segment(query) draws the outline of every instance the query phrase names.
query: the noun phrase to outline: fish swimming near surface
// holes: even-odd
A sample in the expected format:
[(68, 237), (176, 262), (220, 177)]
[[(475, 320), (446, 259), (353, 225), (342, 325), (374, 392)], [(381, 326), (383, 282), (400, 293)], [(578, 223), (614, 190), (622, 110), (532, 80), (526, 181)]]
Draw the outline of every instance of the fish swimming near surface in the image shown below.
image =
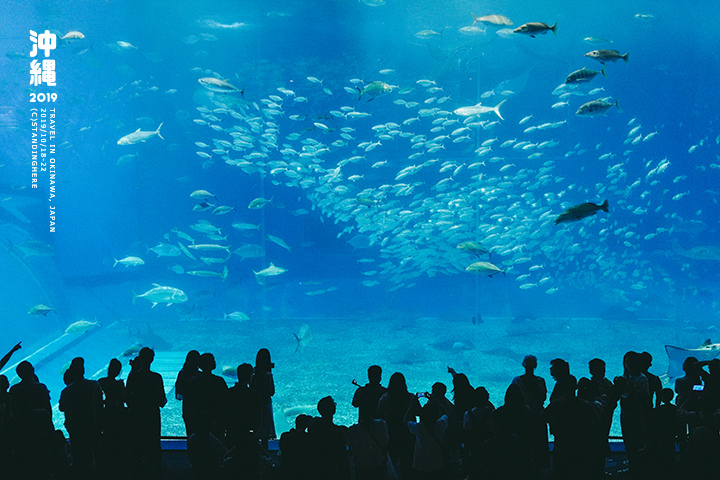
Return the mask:
[(563, 212), (555, 219), (554, 224), (568, 223), (575, 222), (596, 214), (600, 210), (607, 212), (609, 211), (608, 204), (608, 200), (606, 200), (600, 205), (589, 202), (573, 206), (567, 209)]
[(312, 334), (310, 328), (307, 324), (303, 324), (300, 328), (299, 332), (297, 334), (293, 334), (295, 338), (296, 342), (296, 347), (295, 352), (301, 351), (310, 342), (312, 338)]
[(584, 116), (593, 117), (599, 115), (605, 115), (608, 109), (615, 105), (620, 110), (619, 103), (619, 98), (614, 102), (607, 101), (610, 99), (600, 99), (588, 102), (580, 106), (576, 112), (576, 115), (580, 116)]
[(534, 38), (539, 34), (545, 34), (549, 31), (552, 31), (556, 36), (557, 23), (550, 26), (545, 23), (541, 22), (531, 22), (522, 25), (512, 31), (515, 32), (513, 33), (527, 35)]
[(160, 129), (164, 123), (161, 123), (155, 131), (141, 131), (140, 127), (136, 131), (121, 138), (117, 142), (118, 145), (130, 145), (139, 143), (147, 141), (150, 138), (157, 135), (159, 138), (164, 139), (160, 134)]
[(671, 378), (676, 378), (684, 375), (682, 368), (683, 362), (689, 357), (695, 357), (699, 361), (708, 361), (720, 357), (720, 343), (713, 343), (708, 338), (703, 344), (696, 348), (685, 348), (668, 345), (664, 345), (668, 356), (668, 369), (667, 376)]
[(620, 59), (624, 60), (625, 63), (628, 63), (629, 52), (623, 55), (620, 54), (618, 50), (602, 49), (587, 52), (584, 56), (594, 59), (604, 64), (608, 62), (614, 62)]

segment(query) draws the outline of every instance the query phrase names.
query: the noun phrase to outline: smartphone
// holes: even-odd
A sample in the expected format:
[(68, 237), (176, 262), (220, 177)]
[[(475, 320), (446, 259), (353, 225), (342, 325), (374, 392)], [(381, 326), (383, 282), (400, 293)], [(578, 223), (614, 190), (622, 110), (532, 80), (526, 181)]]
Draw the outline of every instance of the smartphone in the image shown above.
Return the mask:
[(693, 391), (703, 391), (704, 389), (704, 385), (694, 385), (693, 387)]

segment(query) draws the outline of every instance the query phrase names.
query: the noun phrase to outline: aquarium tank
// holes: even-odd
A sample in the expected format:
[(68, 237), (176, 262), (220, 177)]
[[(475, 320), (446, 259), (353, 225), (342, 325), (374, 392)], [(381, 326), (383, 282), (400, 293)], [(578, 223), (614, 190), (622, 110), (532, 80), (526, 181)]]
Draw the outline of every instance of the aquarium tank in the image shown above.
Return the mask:
[(717, 31), (712, 1), (697, 2), (683, 15), (672, 2), (635, 2), (379, 0), (271, 1), (8, 1), (2, 17), (0, 104), (0, 281), (2, 354), (23, 342), (2, 371), (14, 385), (16, 363), (28, 359), (50, 391), (58, 429), (65, 420), (57, 408), (65, 371), (73, 357), (84, 357), (87, 378), (102, 378), (112, 357), (122, 360), (124, 380), (137, 353), (144, 345), (156, 351), (153, 369), (163, 375), (168, 404), (162, 409), (162, 434), (181, 437), (185, 432), (173, 383), (189, 349), (215, 354), (218, 373), (232, 386), (235, 368), (268, 347), (275, 363), (273, 408), (278, 434), (288, 429), (298, 413), (316, 414), (317, 400), (331, 394), (338, 404), (337, 423), (355, 423), (353, 379), (364, 385), (368, 366), (381, 365), (384, 384), (393, 372), (403, 372), (411, 392), (427, 392), (435, 381), (453, 387), (449, 367), (466, 374), (473, 386), (485, 386), (497, 407), (526, 354), (534, 354), (550, 389), (549, 361), (563, 357), (577, 378), (588, 376), (588, 360), (605, 359), (609, 378), (623, 374), (622, 357), (629, 349), (654, 355), (652, 369), (670, 388), (679, 371), (677, 358), (668, 358), (665, 345), (717, 354), (718, 322), (720, 156)]

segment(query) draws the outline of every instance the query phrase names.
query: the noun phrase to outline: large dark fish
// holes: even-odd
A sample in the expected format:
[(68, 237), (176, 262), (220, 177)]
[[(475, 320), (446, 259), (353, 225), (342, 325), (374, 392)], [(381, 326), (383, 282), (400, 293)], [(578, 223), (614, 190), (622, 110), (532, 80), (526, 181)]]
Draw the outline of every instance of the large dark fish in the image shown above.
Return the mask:
[(609, 211), (608, 206), (608, 202), (606, 199), (603, 204), (599, 205), (589, 202), (573, 206), (567, 209), (555, 219), (555, 224), (575, 222), (596, 214), (600, 210), (607, 212)]

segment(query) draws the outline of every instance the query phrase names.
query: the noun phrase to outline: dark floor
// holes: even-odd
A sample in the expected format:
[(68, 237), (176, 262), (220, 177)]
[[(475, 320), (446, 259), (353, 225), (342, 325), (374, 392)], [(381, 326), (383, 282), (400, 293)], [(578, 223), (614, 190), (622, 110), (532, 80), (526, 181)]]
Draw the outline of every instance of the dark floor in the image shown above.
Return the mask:
[[(195, 480), (187, 454), (185, 440), (163, 440), (163, 471), (165, 480)], [(612, 452), (606, 461), (606, 476), (619, 479), (624, 479), (629, 478), (627, 471), (626, 456), (621, 442), (615, 442), (611, 444), (612, 448)], [(278, 442), (270, 442), (269, 451), (277, 467)], [(545, 478), (550, 479), (550, 472), (546, 472)], [(270, 480), (278, 477), (275, 475), (269, 475)]]

